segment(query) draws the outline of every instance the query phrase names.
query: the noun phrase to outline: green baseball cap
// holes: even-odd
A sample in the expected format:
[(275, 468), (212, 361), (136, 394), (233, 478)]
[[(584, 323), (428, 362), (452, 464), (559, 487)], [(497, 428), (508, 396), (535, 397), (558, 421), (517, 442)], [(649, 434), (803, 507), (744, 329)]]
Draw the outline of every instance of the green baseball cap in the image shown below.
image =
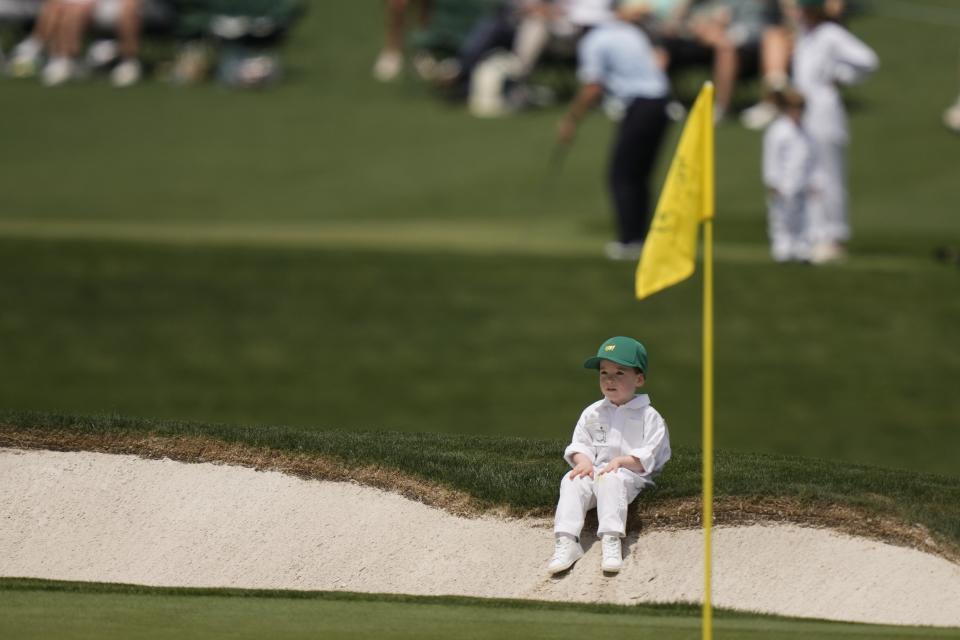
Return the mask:
[(797, 6), (804, 8), (821, 8), (825, 5), (825, 0), (797, 0)]
[(608, 360), (615, 363), (640, 369), (642, 373), (646, 374), (648, 357), (647, 352), (643, 344), (631, 337), (618, 336), (606, 340), (599, 348), (596, 356), (588, 359), (584, 362), (584, 368), (593, 369), (600, 369), (600, 360)]

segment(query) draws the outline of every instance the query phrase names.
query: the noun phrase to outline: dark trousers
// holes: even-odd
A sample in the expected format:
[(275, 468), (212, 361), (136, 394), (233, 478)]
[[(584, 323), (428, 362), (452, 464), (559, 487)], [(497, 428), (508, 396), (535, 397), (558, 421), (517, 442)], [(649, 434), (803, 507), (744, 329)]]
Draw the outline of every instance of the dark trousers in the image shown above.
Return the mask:
[(616, 211), (620, 242), (624, 243), (641, 242), (645, 239), (651, 220), (651, 204), (650, 179), (663, 138), (669, 122), (666, 113), (667, 98), (636, 98), (629, 105), (619, 127), (611, 155), (608, 178), (614, 206)]

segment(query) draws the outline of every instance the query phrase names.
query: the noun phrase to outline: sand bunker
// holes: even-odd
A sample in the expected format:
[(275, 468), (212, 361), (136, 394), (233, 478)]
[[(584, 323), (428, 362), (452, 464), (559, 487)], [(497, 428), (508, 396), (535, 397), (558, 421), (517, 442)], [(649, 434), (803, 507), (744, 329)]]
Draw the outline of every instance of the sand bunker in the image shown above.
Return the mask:
[[(662, 531), (628, 537), (625, 545), (626, 567), (617, 577), (605, 577), (600, 571), (600, 550), (592, 535), (585, 535), (586, 556), (566, 575), (552, 579), (543, 572), (553, 544), (549, 525), (542, 520), (464, 519), (383, 491), (353, 484), (302, 480), (279, 473), (213, 464), (190, 464), (120, 455), (0, 449), (0, 576), (158, 585), (407, 593), (618, 603), (699, 601), (702, 594), (702, 537), (699, 531)], [(716, 606), (793, 616), (893, 624), (960, 626), (960, 566), (922, 552), (821, 530), (787, 525), (718, 528), (714, 533)]]

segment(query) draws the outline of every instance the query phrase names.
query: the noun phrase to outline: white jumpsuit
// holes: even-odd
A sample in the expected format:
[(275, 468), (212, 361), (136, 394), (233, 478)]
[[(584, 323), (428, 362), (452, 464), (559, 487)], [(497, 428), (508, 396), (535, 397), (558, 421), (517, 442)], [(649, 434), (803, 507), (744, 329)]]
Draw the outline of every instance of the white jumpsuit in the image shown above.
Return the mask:
[[(576, 425), (571, 443), (565, 450), (564, 457), (572, 468), (574, 454), (581, 453), (590, 458), (594, 465), (595, 478), (583, 477), (571, 480), (566, 472), (561, 483), (554, 528), (555, 534), (565, 534), (579, 539), (587, 511), (596, 507), (599, 522), (598, 535), (610, 534), (622, 537), (625, 533), (627, 507), (644, 487), (653, 485), (652, 477), (658, 474), (671, 455), (668, 430), (665, 421), (650, 404), (649, 397), (643, 393), (620, 407), (604, 399), (586, 407)], [(623, 468), (600, 476), (599, 471), (614, 458), (624, 455), (636, 456), (645, 471), (639, 474)]]
[(811, 208), (811, 229), (813, 242), (817, 244), (844, 242), (851, 236), (847, 213), (846, 165), (846, 150), (849, 140), (847, 117), (837, 84), (852, 84), (861, 80), (878, 67), (878, 58), (874, 51), (844, 28), (834, 23), (826, 22), (802, 33), (796, 42), (793, 63), (794, 82), (807, 101), (803, 127), (811, 134), (816, 146), (817, 168), (817, 182), (821, 195), (818, 199), (820, 206)]
[(807, 261), (811, 256), (811, 244), (808, 214), (810, 205), (815, 205), (815, 196), (812, 192), (815, 163), (814, 144), (809, 134), (790, 117), (782, 115), (767, 128), (763, 141), (763, 182), (766, 187), (774, 191), (768, 198), (768, 229), (771, 245), (771, 256), (778, 262), (793, 260)]

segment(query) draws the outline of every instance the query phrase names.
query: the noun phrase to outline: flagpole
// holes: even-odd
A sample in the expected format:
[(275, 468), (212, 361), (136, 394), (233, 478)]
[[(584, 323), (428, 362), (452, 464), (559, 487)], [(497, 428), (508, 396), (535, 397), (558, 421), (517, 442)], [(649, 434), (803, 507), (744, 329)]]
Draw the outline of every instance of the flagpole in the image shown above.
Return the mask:
[(703, 474), (704, 572), (704, 594), (702, 614), (702, 640), (712, 640), (712, 549), (711, 538), (713, 514), (712, 504), (713, 500), (713, 232), (712, 219), (706, 219), (703, 223), (704, 248), (703, 253), (703, 340), (703, 440), (702, 444)]

